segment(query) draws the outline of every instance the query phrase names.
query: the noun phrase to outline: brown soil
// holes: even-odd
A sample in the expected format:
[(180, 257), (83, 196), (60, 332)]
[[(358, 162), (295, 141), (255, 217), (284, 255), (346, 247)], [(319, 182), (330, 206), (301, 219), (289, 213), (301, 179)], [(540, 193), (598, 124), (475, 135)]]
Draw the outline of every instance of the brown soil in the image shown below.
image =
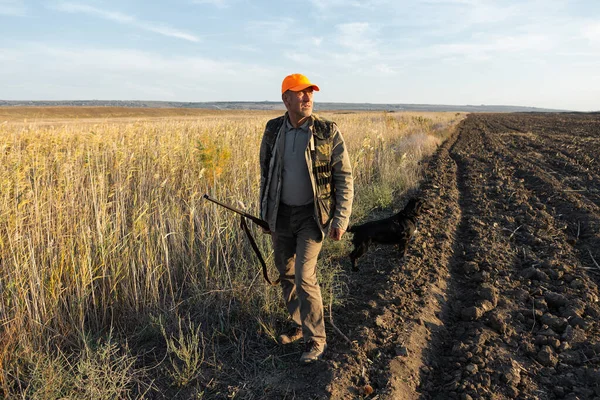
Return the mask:
[[(400, 260), (392, 247), (374, 247), (359, 262), (360, 272), (348, 275), (348, 299), (343, 306), (333, 308), (334, 323), (355, 344), (351, 345), (328, 324), (329, 348), (324, 360), (308, 368), (289, 363), (277, 373), (265, 377), (259, 392), (251, 390), (243, 397), (276, 399), (367, 398), (392, 399), (600, 399), (600, 309), (598, 285), (600, 280), (600, 114), (473, 114), (461, 123), (455, 135), (442, 145), (428, 164), (428, 174), (419, 194), (432, 203), (432, 213), (421, 218), (418, 232), (410, 247), (406, 260)], [(284, 350), (289, 358), (299, 357), (299, 348)]]

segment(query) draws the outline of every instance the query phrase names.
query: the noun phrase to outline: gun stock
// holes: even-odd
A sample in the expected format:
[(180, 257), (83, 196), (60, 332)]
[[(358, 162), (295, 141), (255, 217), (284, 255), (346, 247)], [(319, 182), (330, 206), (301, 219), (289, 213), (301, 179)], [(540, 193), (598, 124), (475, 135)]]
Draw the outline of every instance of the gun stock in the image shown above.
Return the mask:
[(236, 208), (226, 204), (220, 201), (210, 197), (208, 194), (203, 194), (203, 198), (208, 200), (225, 208), (229, 210), (245, 217), (249, 219), (258, 225), (262, 228), (268, 231), (270, 230), (269, 225), (267, 222), (259, 218), (245, 212)]

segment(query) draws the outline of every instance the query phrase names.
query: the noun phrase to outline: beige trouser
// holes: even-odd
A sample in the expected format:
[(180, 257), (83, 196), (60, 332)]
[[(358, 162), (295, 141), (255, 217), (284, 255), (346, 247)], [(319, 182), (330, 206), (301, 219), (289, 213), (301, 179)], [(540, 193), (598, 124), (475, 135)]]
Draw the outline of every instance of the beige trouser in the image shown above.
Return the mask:
[(323, 305), (320, 287), (317, 281), (316, 266), (318, 256), (322, 246), (321, 232), (314, 218), (314, 205), (293, 207), (280, 204), (277, 220), (276, 230), (272, 235), (275, 263), (279, 271), (283, 296), (288, 310), (292, 319), (297, 325), (302, 327), (304, 342), (313, 341), (322, 344), (326, 342)]

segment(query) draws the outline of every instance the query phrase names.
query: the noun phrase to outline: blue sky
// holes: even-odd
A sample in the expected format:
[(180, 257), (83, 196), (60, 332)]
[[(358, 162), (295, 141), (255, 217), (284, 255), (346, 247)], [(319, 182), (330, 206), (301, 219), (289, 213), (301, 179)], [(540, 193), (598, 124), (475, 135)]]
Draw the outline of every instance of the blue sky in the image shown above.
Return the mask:
[(108, 0), (72, 1), (0, 0), (0, 100), (66, 100), (81, 99), (199, 101), (280, 101), (280, 83), (286, 74), (302, 72), (321, 87), (314, 101), (337, 102), (521, 105), (585, 111), (600, 110), (600, 2), (596, 0), (426, 0), (410, 1), (388, 0), (343, 0), (265, 1), (217, 0), (125, 1)]

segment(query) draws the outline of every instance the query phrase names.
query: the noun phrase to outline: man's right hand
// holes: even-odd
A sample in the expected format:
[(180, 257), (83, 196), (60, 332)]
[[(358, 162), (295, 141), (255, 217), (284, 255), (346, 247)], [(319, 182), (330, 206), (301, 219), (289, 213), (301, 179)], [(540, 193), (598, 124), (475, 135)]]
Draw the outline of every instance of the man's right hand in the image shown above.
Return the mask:
[(345, 232), (346, 231), (340, 228), (331, 228), (329, 231), (329, 237), (336, 241), (342, 240), (341, 239), (342, 237)]

